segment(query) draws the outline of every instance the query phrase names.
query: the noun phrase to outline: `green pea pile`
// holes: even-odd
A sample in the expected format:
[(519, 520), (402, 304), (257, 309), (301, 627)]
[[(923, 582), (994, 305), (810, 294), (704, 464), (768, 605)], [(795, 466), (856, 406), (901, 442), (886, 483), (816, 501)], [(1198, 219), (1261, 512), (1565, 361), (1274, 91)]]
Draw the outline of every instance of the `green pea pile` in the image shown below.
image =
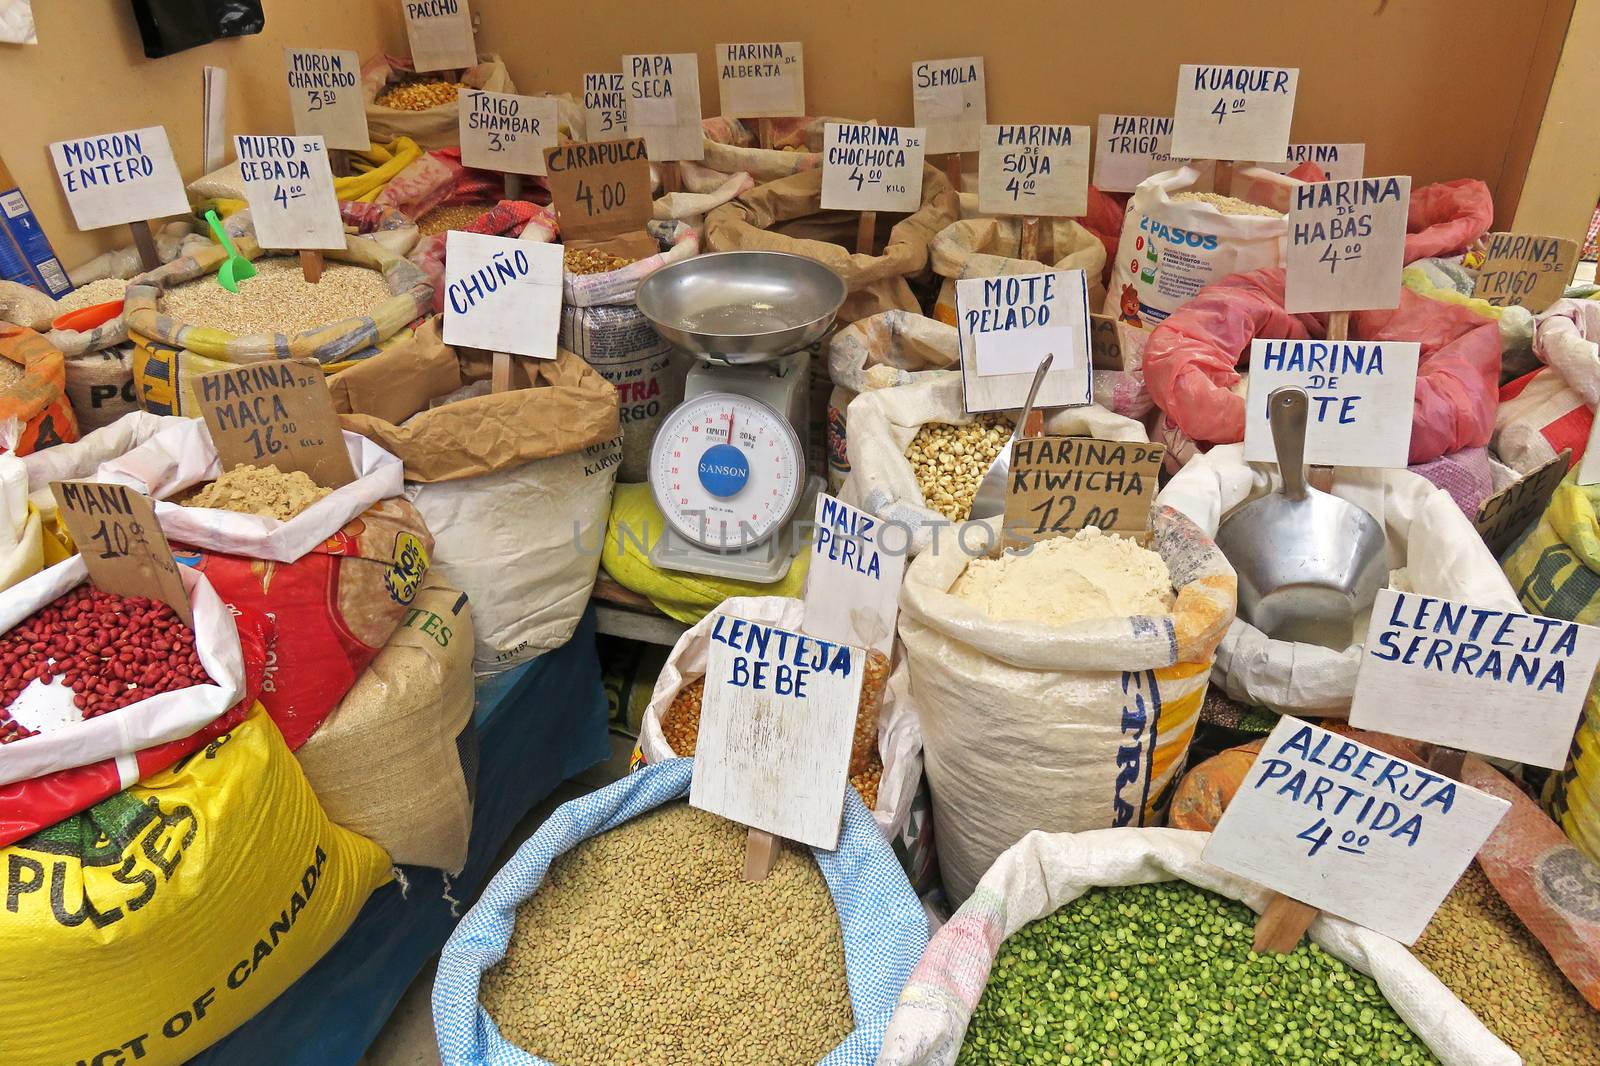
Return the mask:
[(966, 1034), (958, 1066), (1024, 1066), (1028, 1064), (1141, 1064), (1271, 1063), (1298, 1066), (1341, 1062), (1423, 1064), (1437, 1061), (1386, 1002), (1374, 981), (1307, 942), (1286, 955), (1251, 953), (1255, 915), (1246, 906), (1183, 882), (1093, 890), (1050, 916), (1027, 925), (1004, 942)]

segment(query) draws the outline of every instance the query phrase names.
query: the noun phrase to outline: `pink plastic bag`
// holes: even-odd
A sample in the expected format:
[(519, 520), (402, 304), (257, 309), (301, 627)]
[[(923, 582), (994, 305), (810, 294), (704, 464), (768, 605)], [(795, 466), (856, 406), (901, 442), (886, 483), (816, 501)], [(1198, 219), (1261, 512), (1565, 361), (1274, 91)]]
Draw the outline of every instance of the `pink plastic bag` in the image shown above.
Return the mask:
[[(1235, 275), (1204, 289), (1157, 327), (1146, 347), (1144, 367), (1146, 383), (1156, 404), (1180, 431), (1204, 445), (1240, 442), (1244, 436), (1245, 398), (1229, 390), (1242, 379), (1236, 367), (1247, 359), (1253, 339), (1318, 339), (1326, 337), (1326, 314), (1291, 315), (1284, 310), (1284, 270), (1275, 268)], [(1488, 445), (1493, 429), (1501, 354), (1497, 323), (1461, 306), (1438, 302), (1402, 288), (1398, 309), (1352, 313), (1350, 339), (1420, 342), (1421, 350), (1409, 460), (1415, 465), (1464, 448)]]
[(1421, 258), (1459, 255), (1490, 230), (1493, 221), (1494, 207), (1490, 190), (1486, 184), (1476, 179), (1460, 179), (1413, 189), (1409, 207), (1403, 262), (1410, 263)]

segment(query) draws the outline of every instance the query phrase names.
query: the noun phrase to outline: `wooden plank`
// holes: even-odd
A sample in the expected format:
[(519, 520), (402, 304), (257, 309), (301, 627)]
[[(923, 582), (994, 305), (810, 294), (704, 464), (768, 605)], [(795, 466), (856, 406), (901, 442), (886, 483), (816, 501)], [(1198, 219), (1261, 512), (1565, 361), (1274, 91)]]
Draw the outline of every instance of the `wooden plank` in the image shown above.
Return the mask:
[(781, 838), (761, 830), (750, 828), (747, 836), (745, 862), (743, 876), (746, 881), (763, 881), (769, 876), (776, 863), (781, 847)]
[(1281, 894), (1274, 893), (1264, 912), (1259, 916), (1255, 927), (1252, 950), (1257, 953), (1288, 953), (1295, 949), (1320, 911), (1316, 908)]

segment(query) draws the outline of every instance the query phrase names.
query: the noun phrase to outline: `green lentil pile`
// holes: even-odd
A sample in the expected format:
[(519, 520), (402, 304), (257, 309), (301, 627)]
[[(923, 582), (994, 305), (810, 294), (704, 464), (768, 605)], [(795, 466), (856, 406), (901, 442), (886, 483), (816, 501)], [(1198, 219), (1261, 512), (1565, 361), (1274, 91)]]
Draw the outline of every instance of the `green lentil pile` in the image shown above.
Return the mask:
[(1528, 1066), (1593, 1066), (1600, 1061), (1600, 1017), (1557, 968), (1542, 945), (1529, 933), (1476, 864), (1470, 866), (1411, 950), (1457, 995), (1495, 1035), (1523, 1056)]
[(1373, 981), (1308, 942), (1286, 955), (1251, 953), (1255, 914), (1241, 904), (1183, 882), (1096, 889), (1044, 919), (1030, 923), (1004, 942), (971, 1022), (957, 1063), (961, 1066), (1023, 1066), (1027, 1064), (1207, 1064), (1434, 1063), (1434, 1057), (1391, 1008)]
[(838, 918), (822, 875), (809, 854), (786, 843), (771, 875), (760, 883), (742, 880), (746, 829), (717, 816), (673, 803), (582, 844), (553, 863), (544, 885), (520, 907), (506, 958), (484, 975), (479, 997), (504, 1037), (526, 1051), (562, 1066), (716, 1063), (725, 1066), (813, 1066), (853, 1029)]

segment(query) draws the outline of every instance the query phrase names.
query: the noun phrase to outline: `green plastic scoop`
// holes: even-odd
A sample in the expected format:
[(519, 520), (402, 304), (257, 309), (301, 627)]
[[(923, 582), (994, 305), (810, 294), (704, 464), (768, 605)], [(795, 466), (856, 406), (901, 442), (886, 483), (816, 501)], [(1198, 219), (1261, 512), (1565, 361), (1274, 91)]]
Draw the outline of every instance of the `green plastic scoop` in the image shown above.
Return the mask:
[(206, 218), (212, 232), (228, 254), (228, 258), (220, 266), (217, 276), (219, 284), (228, 291), (237, 294), (239, 290), (239, 282), (256, 276), (257, 270), (249, 260), (238, 253), (236, 248), (227, 234), (215, 210), (207, 210)]

